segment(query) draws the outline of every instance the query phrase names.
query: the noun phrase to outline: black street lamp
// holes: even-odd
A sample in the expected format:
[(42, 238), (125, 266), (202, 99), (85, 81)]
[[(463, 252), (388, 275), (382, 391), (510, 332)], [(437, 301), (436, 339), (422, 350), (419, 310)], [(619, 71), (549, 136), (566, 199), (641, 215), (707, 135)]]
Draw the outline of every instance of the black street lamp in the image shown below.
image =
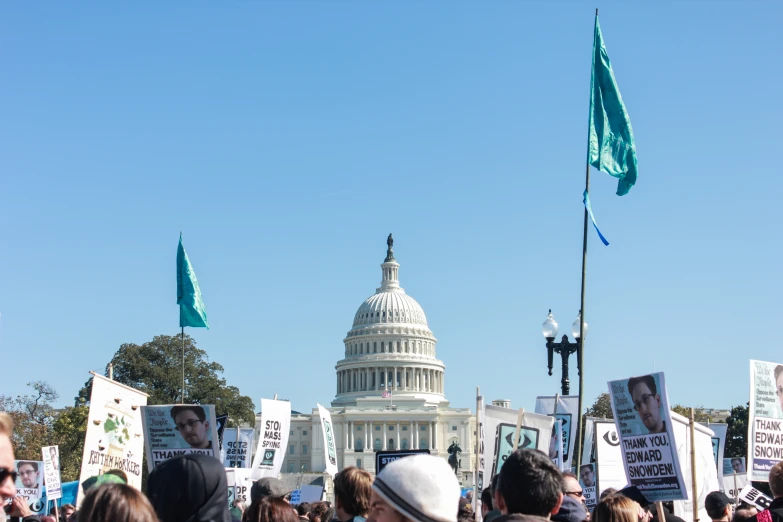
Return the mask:
[[(558, 324), (555, 320), (550, 309), (546, 320), (542, 326), (542, 332), (546, 340), (549, 376), (552, 376), (553, 360), (554, 353), (560, 354), (562, 362), (561, 369), (562, 373), (561, 384), (561, 390), (563, 395), (569, 395), (570, 390), (569, 369), (568, 360), (571, 354), (577, 353), (577, 360), (578, 372), (581, 378), (581, 369), (579, 366), (580, 356), (580, 352), (582, 348), (580, 337), (580, 330), (581, 310), (572, 326), (572, 333), (576, 342), (570, 342), (567, 335), (564, 334), (560, 342), (554, 342), (558, 332)], [(589, 327), (585, 321), (584, 326), (585, 337)]]

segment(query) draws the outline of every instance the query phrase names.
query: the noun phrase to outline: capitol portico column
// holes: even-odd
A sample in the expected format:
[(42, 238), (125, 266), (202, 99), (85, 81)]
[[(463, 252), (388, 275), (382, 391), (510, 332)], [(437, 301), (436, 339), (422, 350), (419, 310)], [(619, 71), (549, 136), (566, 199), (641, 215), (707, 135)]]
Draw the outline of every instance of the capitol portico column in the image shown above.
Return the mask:
[(354, 422), (349, 420), (350, 445), (349, 447), (352, 452), (354, 448)]
[(429, 438), (429, 443), (428, 448), (430, 449), (434, 449), (433, 442), (433, 430), (432, 428), (433, 424), (430, 420), (428, 428)]
[(396, 440), (395, 442), (396, 446), (395, 450), (400, 450), (401, 446), (400, 437), (401, 433), (400, 428), (400, 424), (399, 420), (396, 424)]
[(350, 432), (349, 425), (349, 421), (345, 420), (344, 421), (345, 439), (344, 450), (347, 451), (349, 447), (349, 430)]
[(419, 427), (418, 421), (413, 421), (414, 428), (413, 429), (412, 441), (413, 447), (412, 449), (419, 449), (419, 443), (418, 439)]
[(433, 434), (433, 449), (437, 449), (437, 438), (438, 434), (437, 433), (437, 428), (438, 422), (437, 420), (433, 422), (433, 429), (432, 427)]
[(383, 424), (382, 446), (382, 447), (385, 452), (387, 449), (387, 424), (385, 421)]
[(368, 432), (370, 431), (369, 428), (370, 424), (369, 421), (365, 421), (364, 426), (364, 450), (367, 451), (369, 447), (368, 444), (369, 440), (368, 436), (369, 438)]

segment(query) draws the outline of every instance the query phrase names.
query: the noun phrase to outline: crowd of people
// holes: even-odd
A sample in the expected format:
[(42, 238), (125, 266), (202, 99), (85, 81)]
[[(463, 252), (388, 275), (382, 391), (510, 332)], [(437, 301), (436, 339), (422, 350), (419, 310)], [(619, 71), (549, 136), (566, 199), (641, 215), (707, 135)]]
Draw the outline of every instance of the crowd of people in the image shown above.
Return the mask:
[[(77, 511), (70, 505), (65, 522), (459, 522), (468, 522), (476, 519), (470, 498), (462, 498), (460, 486), (451, 468), (444, 459), (424, 454), (403, 458), (390, 463), (374, 478), (365, 470), (354, 467), (343, 468), (334, 478), (334, 505), (328, 502), (302, 503), (292, 507), (288, 498), (290, 493), (277, 478), (263, 478), (253, 483), (248, 507), (241, 502), (229, 503), (225, 469), (217, 459), (200, 453), (174, 457), (157, 466), (149, 476), (146, 495), (112, 475), (90, 484)], [(656, 506), (649, 505), (637, 488), (603, 491), (592, 514), (587, 508), (579, 481), (573, 473), (560, 471), (544, 452), (520, 449), (510, 455), (488, 487), (479, 493), (484, 522), (684, 522), (663, 507), (664, 521), (659, 521)], [(704, 506), (713, 522), (783, 522), (783, 465), (782, 461), (771, 468), (769, 482), (774, 500), (768, 510), (758, 513), (750, 506), (735, 507), (734, 500), (719, 491), (709, 493)], [(25, 502), (16, 497), (14, 459), (11, 441), (12, 428), (10, 418), (0, 412), (0, 496), (8, 514), (28, 522), (57, 522), (32, 515)]]

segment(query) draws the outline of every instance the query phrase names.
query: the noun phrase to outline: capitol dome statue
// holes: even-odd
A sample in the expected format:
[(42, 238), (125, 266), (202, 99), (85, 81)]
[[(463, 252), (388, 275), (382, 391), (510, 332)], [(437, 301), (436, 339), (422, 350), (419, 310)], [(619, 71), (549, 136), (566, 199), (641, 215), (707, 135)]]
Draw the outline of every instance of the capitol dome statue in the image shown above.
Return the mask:
[(332, 403), (334, 407), (356, 404), (357, 399), (373, 397), (388, 397), (397, 402), (405, 399), (432, 404), (446, 403), (444, 395), (444, 363), (436, 358), (436, 339), (429, 328), (423, 308), (400, 286), (398, 277), (400, 264), (394, 258), (392, 234), (388, 234), (386, 258), (381, 265), (382, 275), (381, 286), (363, 302), (355, 314), (352, 327), (343, 341), (345, 346), (344, 358), (337, 362), (337, 395)]

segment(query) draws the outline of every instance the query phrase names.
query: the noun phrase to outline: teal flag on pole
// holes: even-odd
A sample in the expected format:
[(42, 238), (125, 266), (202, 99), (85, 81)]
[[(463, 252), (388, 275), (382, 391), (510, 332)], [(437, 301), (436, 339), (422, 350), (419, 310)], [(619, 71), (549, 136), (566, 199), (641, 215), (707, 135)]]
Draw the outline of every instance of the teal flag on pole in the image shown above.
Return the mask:
[(625, 107), (616, 81), (602, 36), (598, 18), (596, 13), (592, 64), (588, 152), (588, 163), (597, 169), (619, 179), (616, 195), (626, 195), (637, 180), (637, 164), (636, 149), (630, 119)]
[(206, 310), (202, 298), (198, 282), (194, 271), (182, 243), (182, 237), (180, 236), (179, 244), (177, 254), (177, 303), (180, 307), (180, 327), (204, 327), (209, 328)]

